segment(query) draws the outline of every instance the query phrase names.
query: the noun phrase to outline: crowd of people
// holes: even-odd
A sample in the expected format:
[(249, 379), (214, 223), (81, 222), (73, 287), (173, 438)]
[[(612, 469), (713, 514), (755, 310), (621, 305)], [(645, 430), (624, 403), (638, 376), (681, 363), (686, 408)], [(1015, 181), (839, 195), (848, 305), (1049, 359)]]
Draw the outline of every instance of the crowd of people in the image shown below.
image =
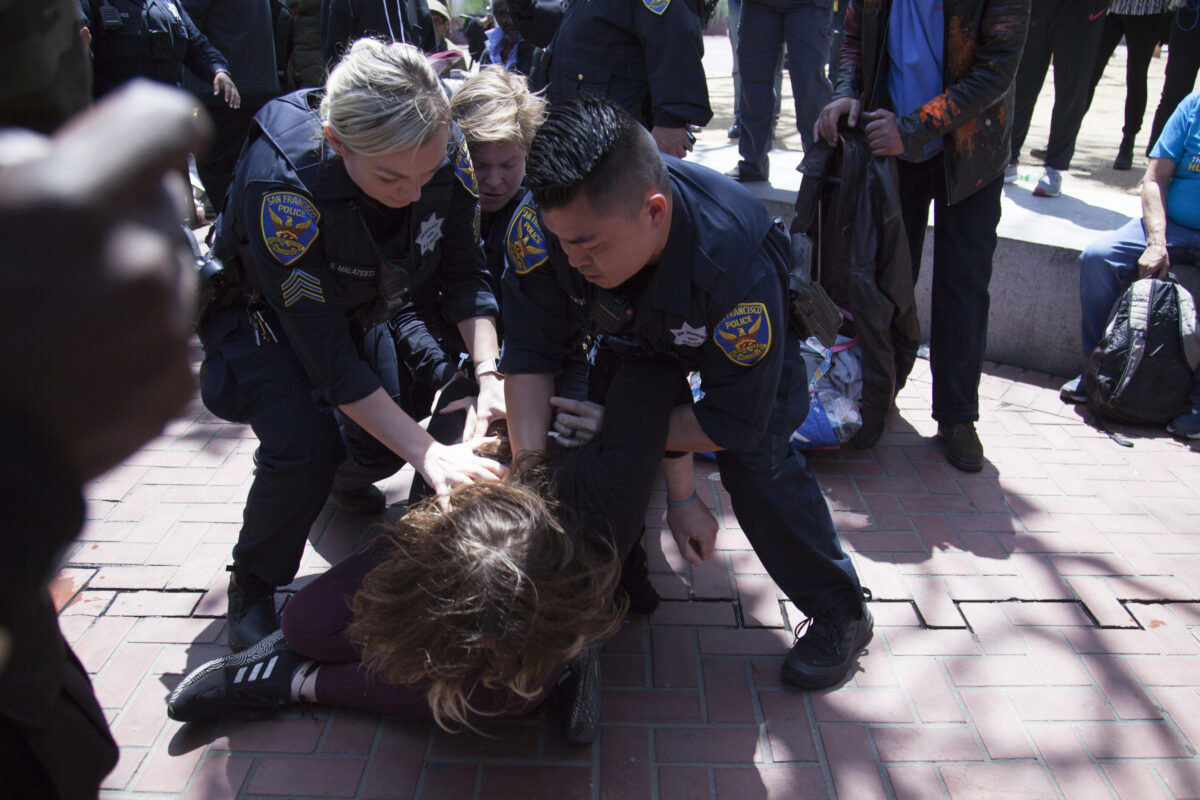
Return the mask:
[[(1056, 195), (1095, 82), (1122, 33), (1130, 44), (1130, 91), (1116, 168), (1129, 167), (1142, 113), (1150, 15), (1170, 30), (1169, 88), (1196, 80), (1190, 0), (1172, 14), (1150, 0), (1132, 0), (1109, 13), (1103, 0), (967, 1), (946, 9), (936, 0), (850, 1), (838, 11), (841, 45), (830, 68), (835, 8), (823, 0), (743, 0), (737, 21), (739, 165), (726, 177), (686, 159), (711, 116), (701, 34), (716, 4), (689, 0), (496, 0), (487, 19), (454, 16), (439, 0), (87, 0), (20, 1), (0, 16), (29, 35), (20, 54), (45, 64), (0, 93), (0, 122), (25, 128), (0, 135), (0, 224), (6, 292), (7, 379), (0, 397), (1, 499), (10, 530), (0, 541), (0, 771), (18, 796), (92, 797), (117, 753), (84, 671), (59, 632), (46, 588), (60, 550), (82, 524), (81, 487), (156, 433), (191, 391), (184, 349), (193, 323), (203, 348), (200, 397), (215, 416), (250, 426), (258, 440), (254, 476), (229, 566), (227, 640), (232, 652), (187, 674), (167, 698), (166, 713), (183, 722), (310, 701), (428, 719), (457, 730), (488, 717), (522, 715), (556, 692), (565, 700), (567, 740), (588, 743), (598, 732), (599, 646), (630, 615), (658, 606), (641, 542), (653, 482), (661, 472), (667, 488), (667, 523), (682, 558), (695, 565), (712, 556), (719, 526), (694, 487), (693, 453), (714, 453), (738, 523), (776, 584), (807, 619), (781, 666), (783, 679), (806, 690), (839, 685), (874, 634), (868, 599), (818, 486), (790, 439), (810, 409), (805, 362), (789, 321), (792, 241), (743, 183), (767, 178), (781, 59), (788, 65), (806, 152), (860, 135), (889, 178), (915, 282), (933, 204), (932, 413), (948, 463), (968, 473), (986, 462), (976, 427), (999, 204), (1051, 56), (1061, 85), (1039, 194)], [(1086, 251), (1081, 263), (1085, 350), (1130, 275), (1164, 275), (1171, 262), (1200, 260), (1200, 94), (1183, 92), (1155, 132), (1143, 192), (1145, 215)], [(417, 473), (401, 520), (292, 596), (280, 618), (276, 593), (294, 580), (310, 528), (327, 502), (367, 519), (381, 516), (387, 500), (376, 484), (409, 463)], [(192, 249), (179, 221), (190, 152), (215, 215), (194, 320)], [(1171, 424), (1177, 435), (1200, 439), (1200, 381), (1194, 411)], [(871, 448), (884, 430), (877, 419), (854, 443)], [(99, 403), (71, 386), (108, 387)]]

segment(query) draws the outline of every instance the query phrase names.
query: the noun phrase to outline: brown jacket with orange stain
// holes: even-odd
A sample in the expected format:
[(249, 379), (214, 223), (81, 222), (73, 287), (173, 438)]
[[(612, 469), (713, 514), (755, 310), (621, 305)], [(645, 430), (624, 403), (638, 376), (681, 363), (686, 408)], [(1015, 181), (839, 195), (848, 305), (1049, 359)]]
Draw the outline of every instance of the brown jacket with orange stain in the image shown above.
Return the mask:
[[(944, 0), (944, 25), (943, 92), (897, 122), (907, 156), (919, 159), (926, 143), (936, 137), (944, 137), (947, 199), (952, 205), (1001, 175), (1009, 159), (1015, 79), (1029, 24), (1030, 0)], [(887, 89), (887, 29), (893, 0), (849, 0), (844, 25), (844, 39), (834, 98), (857, 97), (863, 101), (864, 111), (891, 107)]]

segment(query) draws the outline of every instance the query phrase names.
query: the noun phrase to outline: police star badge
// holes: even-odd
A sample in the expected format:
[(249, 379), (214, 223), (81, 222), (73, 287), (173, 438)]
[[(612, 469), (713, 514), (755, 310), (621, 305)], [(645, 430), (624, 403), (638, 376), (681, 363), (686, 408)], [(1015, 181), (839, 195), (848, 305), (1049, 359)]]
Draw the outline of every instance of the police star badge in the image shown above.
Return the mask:
[(459, 181), (468, 192), (474, 197), (479, 197), (478, 185), (467, 145), (465, 140), (459, 142), (455, 157), (454, 172)]
[(693, 347), (697, 347), (703, 344), (707, 339), (707, 332), (705, 326), (693, 327), (685, 320), (679, 329), (669, 329), (674, 337), (674, 344), (681, 346)]
[(546, 239), (541, 229), (537, 213), (534, 208), (528, 205), (523, 205), (514, 216), (506, 232), (506, 247), (510, 262), (518, 275), (525, 275), (540, 266), (548, 260)]
[(308, 198), (295, 192), (281, 191), (267, 194), (263, 197), (260, 218), (260, 223), (263, 239), (269, 253), (283, 265), (290, 265), (304, 255), (317, 237), (319, 232), (320, 213)]
[(415, 239), (422, 255), (432, 252), (442, 237), (442, 228), (445, 218), (437, 216), (436, 212), (431, 212), (429, 216), (420, 223), (420, 230)]
[(723, 318), (714, 330), (714, 340), (729, 359), (740, 366), (751, 366), (761, 360), (771, 348), (771, 330), (770, 321), (765, 305), (757, 302), (739, 304)]

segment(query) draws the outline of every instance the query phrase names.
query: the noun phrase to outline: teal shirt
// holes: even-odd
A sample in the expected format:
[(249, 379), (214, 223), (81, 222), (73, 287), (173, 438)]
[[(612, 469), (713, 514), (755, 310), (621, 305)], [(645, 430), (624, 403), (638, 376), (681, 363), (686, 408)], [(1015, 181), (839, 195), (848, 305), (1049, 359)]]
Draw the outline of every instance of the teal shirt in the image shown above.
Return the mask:
[(1176, 167), (1165, 198), (1167, 218), (1173, 223), (1200, 231), (1200, 91), (1196, 91), (1184, 98), (1168, 120), (1160, 137), (1150, 153), (1151, 158), (1166, 158), (1174, 161)]

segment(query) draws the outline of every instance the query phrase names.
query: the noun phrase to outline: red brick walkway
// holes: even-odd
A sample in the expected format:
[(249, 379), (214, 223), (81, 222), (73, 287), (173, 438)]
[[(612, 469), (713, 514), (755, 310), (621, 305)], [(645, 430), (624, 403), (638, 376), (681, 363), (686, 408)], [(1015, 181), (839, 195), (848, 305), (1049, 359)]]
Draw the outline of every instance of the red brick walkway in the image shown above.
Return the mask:
[[(728, 497), (711, 465), (698, 468), (703, 497), (724, 521), (717, 557), (700, 569), (687, 568), (662, 532), (663, 495), (650, 512), (652, 569), (666, 602), (652, 618), (632, 619), (604, 651), (603, 736), (590, 748), (565, 745), (553, 710), (524, 721), (484, 726), (489, 735), (447, 735), (434, 726), (330, 709), (262, 721), (183, 726), (166, 720), (163, 698), (187, 670), (224, 651), (224, 566), (237, 533), (256, 443), (247, 428), (220, 423), (195, 402), (169, 430), (89, 489), (89, 522), (56, 585), (63, 629), (91, 672), (123, 753), (106, 784), (108, 797), (140, 797), (621, 798), (999, 798), (1200, 797), (1200, 644), (1200, 459), (1195, 451), (1157, 432), (1134, 430), (1135, 448), (1125, 449), (1090, 427), (1056, 399), (1059, 379), (988, 364), (980, 429), (990, 462), (981, 475), (968, 476), (947, 466), (933, 440), (927, 363), (920, 362), (885, 436), (871, 453), (818, 453), (810, 459), (874, 602), (877, 634), (850, 681), (836, 690), (809, 694), (781, 686), (778, 671), (798, 618), (765, 575), (729, 510)], [(301, 574), (317, 574), (373, 532), (328, 508), (313, 530)]]

